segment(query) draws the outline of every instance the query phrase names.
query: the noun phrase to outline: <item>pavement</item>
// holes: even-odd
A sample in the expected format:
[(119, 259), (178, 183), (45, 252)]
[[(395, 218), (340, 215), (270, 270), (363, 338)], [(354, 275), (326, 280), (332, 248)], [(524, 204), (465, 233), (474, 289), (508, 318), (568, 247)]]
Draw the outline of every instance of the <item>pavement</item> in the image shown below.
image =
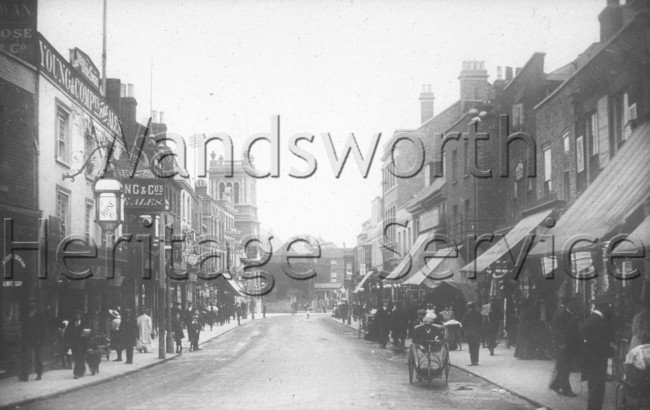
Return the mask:
[[(496, 347), (494, 356), (490, 356), (487, 348), (481, 348), (479, 355), (479, 365), (468, 367), (469, 362), (469, 354), (466, 344), (463, 344), (463, 350), (450, 351), (450, 360), (453, 367), (483, 379), (542, 408), (550, 410), (584, 410), (587, 406), (587, 382), (580, 382), (580, 373), (572, 373), (570, 378), (573, 391), (579, 396), (572, 398), (559, 395), (548, 388), (554, 365), (554, 361), (548, 360), (521, 360), (514, 357), (514, 348), (508, 349), (500, 344)], [(616, 409), (615, 399), (616, 382), (607, 382), (603, 409)], [(344, 324), (358, 330), (358, 323), (353, 320), (350, 325)], [(410, 345), (410, 340), (407, 340), (406, 345)]]
[(414, 380), (410, 383), (406, 364), (407, 348), (378, 349), (376, 344), (359, 337), (357, 331), (340, 325), (324, 314), (311, 314), (309, 319), (302, 313), (268, 318), (247, 323), (203, 344), (200, 351), (184, 354), (159, 366), (154, 366), (128, 375), (46, 399), (31, 402), (20, 408), (35, 409), (157, 409), (178, 408), (261, 409), (374, 409), (378, 408), (401, 409), (461, 409), (506, 410), (535, 409), (531, 404), (479, 378), (456, 369), (450, 369), (448, 386), (442, 378), (435, 379), (429, 384)]
[[(29, 382), (21, 382), (15, 377), (7, 377), (0, 379), (0, 407), (17, 407), (36, 400), (40, 400), (104, 382), (154, 366), (176, 358), (181, 355), (174, 353), (167, 353), (164, 360), (158, 359), (158, 339), (154, 338), (153, 344), (153, 352), (145, 353), (134, 352), (133, 364), (112, 361), (117, 357), (115, 351), (111, 352), (110, 361), (102, 360), (98, 374), (92, 375), (87, 371), (85, 376), (78, 379), (73, 379), (72, 369), (66, 369), (46, 371), (40, 381), (35, 381), (35, 374), (31, 374)], [(236, 320), (221, 326), (214, 326), (212, 332), (207, 325), (200, 334), (199, 343), (203, 344), (238, 327)], [(183, 339), (183, 354), (189, 354), (189, 343), (187, 336)], [(249, 318), (242, 321), (242, 326), (254, 321)], [(126, 355), (123, 351), (123, 361)], [(274, 316), (270, 314), (266, 316)]]

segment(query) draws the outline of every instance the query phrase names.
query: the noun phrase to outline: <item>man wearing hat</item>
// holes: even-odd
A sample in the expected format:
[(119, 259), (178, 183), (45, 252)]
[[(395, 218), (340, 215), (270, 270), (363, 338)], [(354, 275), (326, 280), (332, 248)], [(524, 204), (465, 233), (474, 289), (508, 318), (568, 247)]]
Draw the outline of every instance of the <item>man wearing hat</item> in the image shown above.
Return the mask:
[(477, 308), (480, 305), (470, 302), (467, 305), (468, 310), (465, 314), (462, 321), (462, 325), (468, 345), (470, 357), (470, 362), (469, 366), (477, 366), (479, 359), (479, 353), (481, 334), (482, 318)]
[(594, 308), (583, 326), (584, 346), (584, 357), (582, 369), (582, 380), (588, 381), (588, 410), (598, 410), (602, 409), (603, 402), (605, 391), (605, 384), (607, 373), (608, 360), (613, 354), (613, 350), (611, 344), (614, 338), (614, 321), (612, 307), (614, 300), (611, 296), (604, 294), (596, 297), (593, 302)]
[(560, 394), (570, 397), (576, 396), (572, 389), (569, 378), (573, 360), (579, 352), (581, 339), (578, 322), (575, 313), (576, 300), (569, 296), (564, 296), (561, 300), (561, 304), (554, 314), (552, 328), (553, 339), (557, 353), (555, 367), (552, 379), (550, 383), (549, 388)]
[(109, 314), (112, 318), (111, 323), (111, 332), (110, 334), (111, 348), (117, 352), (117, 358), (113, 361), (122, 361), (122, 347), (121, 316), (118, 308), (116, 309), (109, 309)]
[(73, 320), (71, 320), (66, 329), (65, 336), (65, 341), (71, 348), (74, 364), (73, 373), (76, 380), (84, 375), (86, 368), (85, 364), (86, 354), (90, 337), (90, 327), (86, 321), (82, 319), (82, 310), (76, 310)]
[(33, 353), (34, 367), (36, 375), (36, 380), (41, 380), (43, 371), (43, 365), (41, 357), (41, 347), (45, 336), (46, 324), (45, 316), (39, 308), (38, 301), (35, 297), (29, 297), (28, 304), (27, 313), (23, 319), (21, 353), (22, 353), (22, 371), (20, 377), (20, 381), (27, 381), (29, 376), (30, 360)]

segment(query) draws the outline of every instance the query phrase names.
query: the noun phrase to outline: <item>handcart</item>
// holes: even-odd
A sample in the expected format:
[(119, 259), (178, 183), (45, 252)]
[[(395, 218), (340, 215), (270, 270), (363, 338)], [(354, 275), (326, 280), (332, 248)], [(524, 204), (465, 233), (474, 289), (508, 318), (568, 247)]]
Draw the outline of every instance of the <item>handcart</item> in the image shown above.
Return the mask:
[(631, 351), (626, 359), (624, 366), (624, 376), (619, 381), (616, 392), (616, 406), (617, 410), (645, 409), (650, 409), (650, 345), (641, 345)]
[[(447, 385), (450, 366), (449, 352), (446, 335), (446, 330), (444, 326), (432, 324), (425, 324), (419, 326), (414, 330), (415, 334), (414, 340), (409, 349), (408, 359), (409, 375), (409, 382), (413, 383), (414, 376), (419, 381), (424, 381), (430, 385), (435, 378), (445, 378), (445, 385)], [(424, 337), (418, 337), (422, 334), (427, 335)]]

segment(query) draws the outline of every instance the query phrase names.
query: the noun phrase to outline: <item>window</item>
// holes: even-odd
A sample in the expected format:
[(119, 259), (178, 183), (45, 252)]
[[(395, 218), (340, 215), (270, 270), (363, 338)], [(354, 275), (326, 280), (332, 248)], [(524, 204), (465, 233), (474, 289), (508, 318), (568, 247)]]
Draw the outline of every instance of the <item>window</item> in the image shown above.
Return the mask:
[(70, 209), (70, 197), (68, 191), (58, 187), (56, 194), (56, 215), (61, 221), (61, 231), (66, 237), (69, 233)]
[(552, 187), (552, 162), (551, 151), (550, 146), (543, 149), (544, 154), (544, 189), (545, 195), (549, 195), (551, 191)]
[(234, 186), (234, 203), (237, 204), (239, 203), (240, 187), (239, 183), (235, 181)]
[(445, 176), (446, 172), (446, 162), (447, 164), (446, 157), (446, 151), (442, 153), (442, 157), (441, 176)]
[(469, 173), (469, 142), (466, 138), (464, 141), (463, 151), (464, 159), (463, 169), (464, 175), (468, 175)]
[(589, 151), (591, 155), (597, 155), (599, 152), (598, 127), (598, 118), (596, 112), (594, 112), (587, 115), (586, 120), (586, 126), (585, 133)]
[(627, 136), (625, 130), (628, 120), (629, 113), (628, 106), (628, 97), (627, 93), (621, 93), (613, 98), (613, 105), (612, 109), (615, 141), (619, 147), (626, 140)]
[(581, 136), (576, 139), (576, 164), (577, 172), (579, 173), (584, 172), (585, 167), (584, 148), (584, 140), (583, 136)]
[(92, 201), (86, 200), (85, 207), (84, 231), (85, 236), (87, 240), (91, 237), (91, 225), (93, 210), (93, 205)]
[(564, 187), (564, 199), (567, 203), (568, 202), (570, 198), (570, 172), (566, 171), (564, 174), (563, 189)]
[(524, 125), (524, 111), (522, 102), (517, 104), (512, 105), (512, 126), (514, 127), (518, 127)]
[(516, 180), (513, 184), (513, 199), (516, 199), (518, 195), (518, 184)]
[(570, 139), (569, 134), (568, 132), (563, 135), (563, 141), (564, 153), (567, 154), (570, 152)]
[(70, 111), (61, 104), (57, 104), (56, 113), (56, 141), (55, 154), (57, 159), (66, 162), (70, 161)]
[(457, 224), (459, 220), (458, 215), (458, 207), (459, 206), (455, 205), (453, 207), (453, 224)]
[(452, 167), (451, 171), (452, 175), (452, 181), (455, 181), (456, 179), (457, 158), (457, 152), (458, 151), (454, 150), (452, 152), (452, 163), (451, 167)]

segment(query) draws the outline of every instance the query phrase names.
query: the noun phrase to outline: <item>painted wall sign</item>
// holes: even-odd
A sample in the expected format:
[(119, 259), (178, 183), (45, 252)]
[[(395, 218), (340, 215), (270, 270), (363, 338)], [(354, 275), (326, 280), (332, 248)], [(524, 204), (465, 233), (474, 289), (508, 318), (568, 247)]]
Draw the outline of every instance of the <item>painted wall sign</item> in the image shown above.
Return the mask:
[(118, 117), (109, 107), (105, 100), (94, 87), (73, 68), (42, 35), (38, 34), (38, 54), (39, 56), (37, 65), (41, 73), (60, 86), (66, 93), (71, 98), (85, 108), (101, 123), (116, 134), (121, 136), (121, 131)]
[(37, 34), (37, 0), (0, 0), (0, 49), (9, 52), (15, 56), (31, 63), (35, 62), (35, 41)]
[(70, 49), (70, 61), (72, 65), (89, 83), (93, 85), (96, 91), (100, 91), (101, 85), (101, 77), (98, 69), (88, 55), (86, 54), (78, 48)]

